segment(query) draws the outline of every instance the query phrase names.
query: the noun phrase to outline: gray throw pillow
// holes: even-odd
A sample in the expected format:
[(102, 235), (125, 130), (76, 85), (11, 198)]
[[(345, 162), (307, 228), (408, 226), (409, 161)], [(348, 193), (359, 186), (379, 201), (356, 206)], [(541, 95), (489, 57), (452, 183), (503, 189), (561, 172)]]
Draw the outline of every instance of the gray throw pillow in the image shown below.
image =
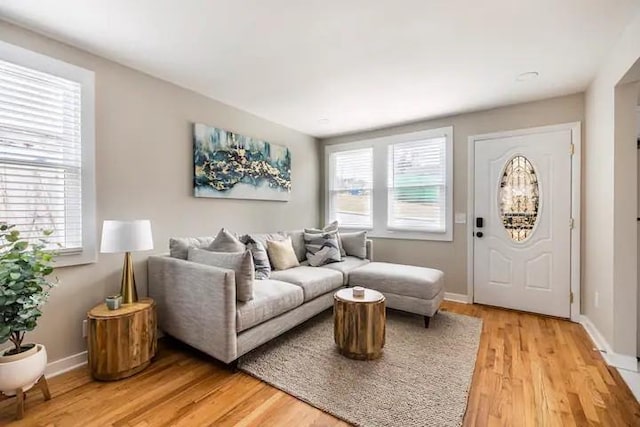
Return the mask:
[(333, 233), (337, 233), (338, 246), (339, 252), (342, 257), (346, 256), (346, 252), (342, 247), (341, 240), (339, 236), (340, 235), (339, 231), (339, 226), (338, 221), (334, 221), (322, 228), (323, 229), (311, 228), (305, 228), (304, 231), (305, 233), (314, 234)]
[(241, 252), (245, 251), (245, 247), (243, 243), (239, 240), (232, 234), (223, 228), (217, 235), (211, 244), (208, 248), (208, 250), (216, 252)]
[(253, 284), (255, 272), (254, 271), (253, 259), (250, 251), (238, 252), (233, 253), (227, 252), (216, 252), (190, 247), (188, 250), (188, 261), (211, 266), (233, 270), (235, 272), (236, 290), (236, 299), (243, 302), (250, 301), (253, 297)]
[(188, 255), (188, 247), (194, 247), (204, 249), (208, 247), (213, 241), (215, 237), (187, 237), (183, 238), (170, 238), (169, 246), (170, 252), (170, 256), (176, 258), (186, 260)]
[(342, 261), (338, 245), (338, 241), (337, 232), (332, 233), (326, 233), (322, 234), (318, 233), (305, 233), (304, 236), (307, 253), (306, 255), (310, 265), (316, 267), (324, 265), (329, 263)]
[(306, 260), (306, 251), (304, 239), (304, 230), (300, 230), (286, 231), (282, 233), (291, 238), (293, 247), (297, 257), (300, 262)]
[(340, 233), (339, 237), (341, 241), (342, 247), (345, 251), (347, 255), (353, 256), (357, 257), (361, 259), (365, 259), (367, 254), (366, 251), (366, 231), (360, 231), (358, 232)]
[(246, 248), (251, 252), (255, 268), (255, 278), (259, 280), (264, 280), (269, 278), (271, 271), (271, 267), (266, 249), (263, 244), (258, 241), (256, 241), (249, 235), (240, 236), (240, 241), (245, 244)]

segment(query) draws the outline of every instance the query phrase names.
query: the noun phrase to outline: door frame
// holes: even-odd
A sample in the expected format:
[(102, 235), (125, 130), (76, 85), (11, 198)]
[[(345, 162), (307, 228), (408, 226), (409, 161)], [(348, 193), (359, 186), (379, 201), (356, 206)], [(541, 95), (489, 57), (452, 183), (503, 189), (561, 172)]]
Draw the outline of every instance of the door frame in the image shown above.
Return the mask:
[(474, 302), (474, 239), (472, 234), (474, 230), (475, 184), (475, 145), (477, 141), (527, 135), (564, 130), (570, 130), (573, 147), (573, 154), (571, 158), (572, 171), (571, 178), (571, 213), (573, 220), (573, 226), (571, 230), (570, 255), (571, 264), (570, 275), (570, 289), (573, 294), (573, 301), (570, 305), (570, 321), (580, 322), (580, 315), (581, 297), (580, 293), (581, 273), (580, 267), (581, 253), (581, 150), (582, 146), (581, 129), (581, 121), (567, 123), (474, 135), (468, 136), (468, 147), (467, 172), (468, 176), (467, 189), (467, 283), (467, 296), (469, 304)]

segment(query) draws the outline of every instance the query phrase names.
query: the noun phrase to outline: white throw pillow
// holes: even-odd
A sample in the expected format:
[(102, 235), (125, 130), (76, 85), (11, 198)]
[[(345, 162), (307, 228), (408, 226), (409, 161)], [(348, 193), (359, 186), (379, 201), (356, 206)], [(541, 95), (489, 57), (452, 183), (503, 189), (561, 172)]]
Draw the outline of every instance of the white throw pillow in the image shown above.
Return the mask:
[(299, 266), (299, 262), (292, 245), (291, 237), (286, 239), (278, 241), (272, 240), (267, 240), (267, 250), (271, 265), (274, 270), (285, 270), (290, 268)]

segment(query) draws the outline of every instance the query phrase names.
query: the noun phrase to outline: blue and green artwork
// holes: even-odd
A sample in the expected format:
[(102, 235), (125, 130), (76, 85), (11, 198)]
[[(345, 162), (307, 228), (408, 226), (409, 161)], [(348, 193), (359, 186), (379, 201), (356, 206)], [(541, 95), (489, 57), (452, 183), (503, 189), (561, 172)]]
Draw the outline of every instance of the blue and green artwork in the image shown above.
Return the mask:
[(194, 127), (194, 196), (201, 197), (288, 201), (291, 190), (291, 154), (287, 147), (241, 135), (218, 128), (196, 123)]

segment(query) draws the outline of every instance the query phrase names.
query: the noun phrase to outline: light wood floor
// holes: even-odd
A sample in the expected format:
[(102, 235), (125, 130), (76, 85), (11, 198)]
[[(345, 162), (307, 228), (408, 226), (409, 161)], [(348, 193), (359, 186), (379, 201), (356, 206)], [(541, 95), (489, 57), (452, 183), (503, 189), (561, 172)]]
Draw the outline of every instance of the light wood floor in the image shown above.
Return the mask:
[[(509, 426), (571, 426), (575, 425), (640, 426), (640, 407), (616, 371), (607, 367), (580, 325), (557, 319), (475, 305), (465, 305), (446, 302), (443, 310), (484, 318), (484, 326), (465, 421), (466, 426), (502, 425)], [(38, 392), (29, 393), (26, 402), (26, 418), (20, 422), (12, 423), (14, 415), (13, 400), (0, 402), (0, 425), (33, 426), (160, 426), (165, 425), (188, 426), (210, 425), (281, 426), (332, 426), (344, 423), (282, 392), (240, 372), (232, 373), (211, 359), (172, 341), (161, 343), (159, 356), (148, 369), (134, 377), (117, 382), (105, 383), (92, 381), (86, 369), (79, 369), (49, 380), (53, 398), (46, 403)]]

